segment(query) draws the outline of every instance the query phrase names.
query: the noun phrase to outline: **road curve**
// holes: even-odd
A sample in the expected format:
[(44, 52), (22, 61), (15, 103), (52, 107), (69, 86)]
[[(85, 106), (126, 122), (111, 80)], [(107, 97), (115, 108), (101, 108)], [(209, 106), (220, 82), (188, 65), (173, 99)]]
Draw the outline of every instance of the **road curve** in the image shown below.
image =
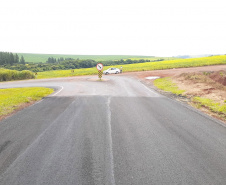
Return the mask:
[(64, 185), (97, 184), (122, 185), (133, 184), (137, 185), (146, 184), (158, 185), (163, 184), (222, 184), (226, 184), (226, 128), (217, 121), (206, 116), (199, 112), (180, 103), (163, 96), (150, 89), (134, 78), (121, 75), (106, 76), (103, 82), (96, 81), (94, 76), (77, 77), (0, 83), (0, 88), (41, 86), (48, 87), (53, 87), (58, 89), (54, 94), (0, 122), (0, 185)]

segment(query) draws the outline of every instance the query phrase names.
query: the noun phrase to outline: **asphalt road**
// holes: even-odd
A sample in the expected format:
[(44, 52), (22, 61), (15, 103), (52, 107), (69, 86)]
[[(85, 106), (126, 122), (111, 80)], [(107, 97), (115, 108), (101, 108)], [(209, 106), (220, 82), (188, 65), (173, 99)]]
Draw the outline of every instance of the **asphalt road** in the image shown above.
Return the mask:
[(211, 185), (226, 184), (226, 128), (218, 122), (180, 103), (163, 96), (150, 89), (134, 78), (117, 75), (104, 77), (109, 81), (99, 82), (92, 79), (95, 77), (79, 77), (44, 80), (33, 80), (16, 82), (0, 83), (0, 88), (34, 86), (58, 87), (56, 93), (0, 122), (0, 185), (93, 185), (125, 185), (130, 184), (139, 185), (172, 184)]

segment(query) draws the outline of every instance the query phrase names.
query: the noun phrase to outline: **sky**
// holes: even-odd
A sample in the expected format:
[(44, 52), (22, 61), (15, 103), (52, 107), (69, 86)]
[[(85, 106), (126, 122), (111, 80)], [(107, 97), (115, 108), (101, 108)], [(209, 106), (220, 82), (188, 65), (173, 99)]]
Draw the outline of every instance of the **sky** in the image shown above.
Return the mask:
[(226, 54), (226, 3), (222, 0), (117, 0), (32, 0), (8, 0), (1, 2), (0, 19), (0, 51), (23, 53), (71, 54), (90, 55), (135, 55), (158, 56), (193, 55), (206, 54)]

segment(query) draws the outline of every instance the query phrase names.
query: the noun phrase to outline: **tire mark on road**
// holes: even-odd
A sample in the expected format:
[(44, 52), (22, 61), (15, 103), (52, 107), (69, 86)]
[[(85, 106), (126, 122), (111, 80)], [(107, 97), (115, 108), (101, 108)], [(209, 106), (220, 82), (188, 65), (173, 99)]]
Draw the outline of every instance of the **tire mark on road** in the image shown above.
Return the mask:
[(4, 151), (8, 146), (11, 142), (12, 141), (7, 140), (9, 141), (5, 141), (1, 146), (0, 144), (0, 153)]

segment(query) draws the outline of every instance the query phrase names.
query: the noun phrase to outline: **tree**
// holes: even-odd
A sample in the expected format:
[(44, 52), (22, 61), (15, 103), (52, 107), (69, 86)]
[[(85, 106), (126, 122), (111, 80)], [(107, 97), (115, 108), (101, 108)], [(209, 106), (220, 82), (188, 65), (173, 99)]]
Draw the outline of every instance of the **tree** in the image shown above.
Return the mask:
[(19, 57), (16, 53), (15, 58), (15, 63), (19, 63)]
[(46, 62), (47, 63), (56, 63), (57, 62), (56, 58), (51, 57), (50, 56)]
[(14, 62), (15, 64), (14, 57), (13, 53), (10, 53), (9, 56), (9, 61), (10, 65), (13, 65)]
[(23, 56), (21, 56), (20, 62), (21, 64), (25, 64), (25, 60)]

